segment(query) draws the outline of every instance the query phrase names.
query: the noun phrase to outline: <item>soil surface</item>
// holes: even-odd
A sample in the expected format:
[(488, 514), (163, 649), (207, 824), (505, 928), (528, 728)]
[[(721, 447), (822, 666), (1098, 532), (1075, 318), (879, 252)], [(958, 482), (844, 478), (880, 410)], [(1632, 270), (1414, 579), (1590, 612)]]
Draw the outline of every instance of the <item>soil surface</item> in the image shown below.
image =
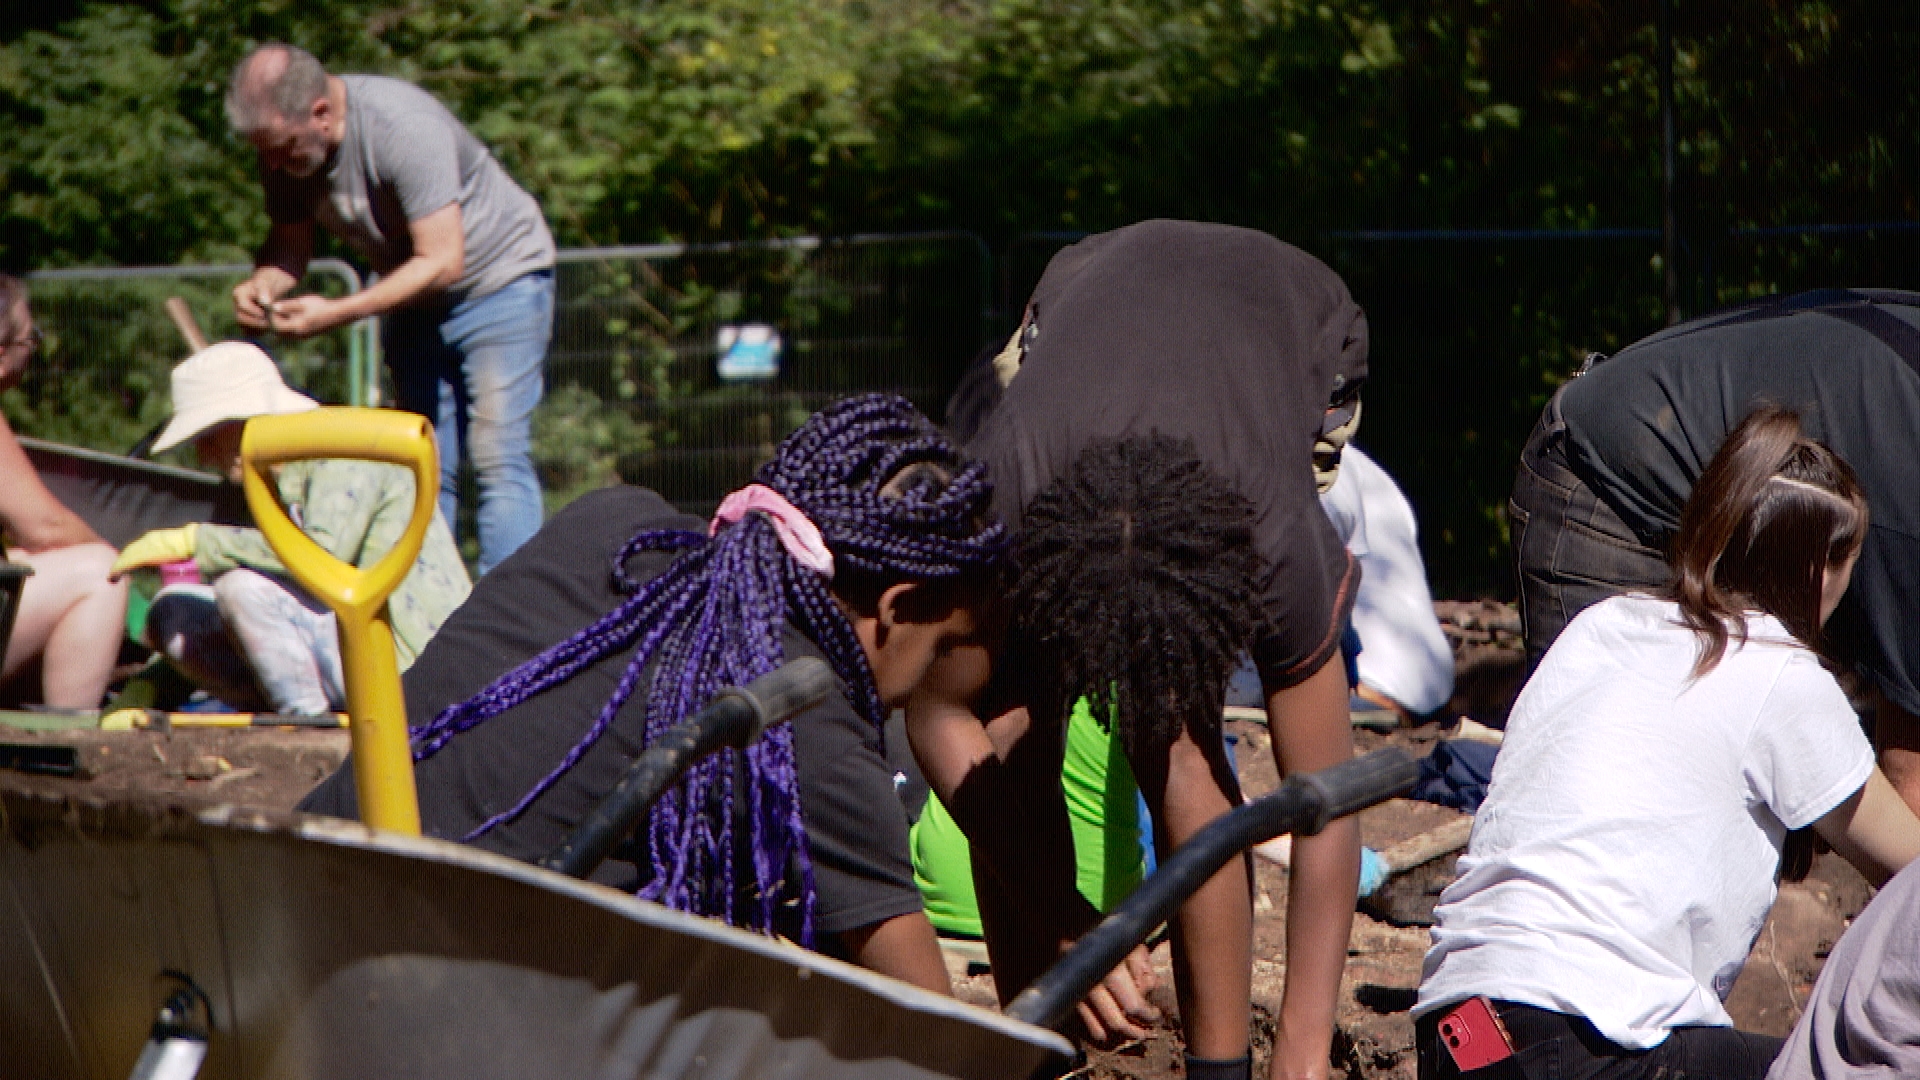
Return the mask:
[[(346, 732), (268, 728), (116, 732), (78, 731), (28, 732), (0, 726), (0, 742), (75, 747), (81, 774), (74, 777), (33, 775), (0, 768), (0, 788), (56, 793), (117, 794), (199, 804), (229, 803), (287, 810), (346, 757)], [(1448, 854), (1395, 878), (1353, 923), (1338, 1015), (1334, 1075), (1369, 1080), (1411, 1080), (1415, 1076), (1412, 1007), (1429, 932), (1417, 921), (1450, 878), (1454, 857)], [(1832, 855), (1822, 855), (1807, 881), (1785, 887), (1728, 1004), (1737, 1025), (1749, 1030), (1783, 1035), (1793, 1025), (1827, 951), (1871, 893), (1852, 869)], [(1510, 607), (1489, 603), (1436, 604), (1456, 652), (1459, 685), (1447, 714), (1499, 727), (1523, 676), (1517, 618)], [(1284, 947), (1287, 871), (1256, 858), (1256, 950), (1253, 975), (1256, 1076), (1262, 1076), (1286, 972)], [(1156, 996), (1169, 1021), (1147, 1039), (1110, 1048), (1090, 1047), (1086, 1065), (1075, 1075), (1093, 1078), (1161, 1078), (1182, 1076), (1168, 948), (1163, 944), (1153, 952), (1163, 988)], [(1460, 818), (1459, 812), (1427, 803), (1397, 799), (1361, 813), (1362, 841), (1378, 851)], [(1277, 775), (1263, 726), (1236, 721), (1243, 786), (1250, 797), (1273, 789)], [(1423, 756), (1452, 726), (1431, 723), (1382, 734), (1355, 730), (1361, 752), (1392, 744)], [(964, 999), (991, 1007), (996, 999), (990, 974), (971, 974), (965, 957), (950, 956), (956, 992)]]

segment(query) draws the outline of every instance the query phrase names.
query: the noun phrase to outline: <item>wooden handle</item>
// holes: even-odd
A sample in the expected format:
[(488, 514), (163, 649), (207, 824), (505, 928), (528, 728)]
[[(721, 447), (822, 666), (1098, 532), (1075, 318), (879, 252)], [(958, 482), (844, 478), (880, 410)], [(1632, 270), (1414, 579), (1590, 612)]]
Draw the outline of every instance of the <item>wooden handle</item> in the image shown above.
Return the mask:
[(189, 346), (192, 352), (197, 353), (208, 347), (208, 342), (198, 326), (187, 304), (182, 298), (176, 296), (167, 298), (164, 306), (182, 337)]
[(1470, 839), (1473, 819), (1470, 814), (1448, 822), (1429, 831), (1389, 847), (1380, 853), (1392, 873), (1397, 874), (1416, 867), (1441, 856), (1466, 847)]

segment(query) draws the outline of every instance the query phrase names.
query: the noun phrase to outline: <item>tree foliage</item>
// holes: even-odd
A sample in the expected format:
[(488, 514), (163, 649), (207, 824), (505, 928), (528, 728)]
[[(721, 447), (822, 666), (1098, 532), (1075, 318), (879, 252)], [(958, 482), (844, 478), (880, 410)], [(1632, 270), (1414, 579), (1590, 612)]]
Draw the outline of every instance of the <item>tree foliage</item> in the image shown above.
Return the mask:
[[(1025, 230), (1102, 228), (1156, 214), (1232, 220), (1303, 238), (1330, 227), (1646, 225), (1656, 220), (1658, 152), (1653, 59), (1655, 0), (951, 0), (413, 0), (349, 0), (323, 5), (202, 0), (26, 5), (0, 17), (0, 105), (10, 132), (1, 149), (0, 259), (16, 266), (92, 261), (164, 262), (244, 250), (257, 236), (262, 214), (248, 153), (225, 132), (220, 99), (228, 69), (257, 40), (302, 42), (338, 70), (384, 71), (419, 81), (449, 103), (539, 197), (568, 244), (932, 226), (969, 228), (997, 239)], [(1920, 13), (1867, 0), (1682, 0), (1676, 18), (1681, 151), (1689, 222), (1714, 226), (1915, 213), (1920, 87), (1906, 72), (1920, 38)]]
[[(159, 263), (244, 257), (266, 226), (249, 152), (226, 132), (220, 103), (227, 71), (254, 41), (298, 41), (338, 70), (386, 72), (417, 81), (447, 102), (540, 200), (563, 245), (942, 228), (971, 229), (1003, 251), (1012, 294), (1036, 274), (1048, 245), (1008, 250), (1023, 233), (1099, 230), (1157, 214), (1227, 221), (1265, 229), (1319, 253), (1344, 273), (1375, 320), (1376, 374), (1364, 436), (1428, 511), (1431, 554), (1478, 581), (1504, 539), (1497, 518), (1514, 451), (1543, 398), (1589, 348), (1610, 350), (1652, 329), (1660, 318), (1658, 249), (1644, 242), (1426, 246), (1340, 239), (1342, 229), (1469, 227), (1572, 229), (1655, 226), (1659, 220), (1659, 132), (1654, 53), (1658, 0), (352, 0), (300, 5), (284, 0), (146, 0), (138, 5), (60, 0), (0, 12), (0, 264), (12, 270), (78, 263)], [(1920, 196), (1920, 6), (1867, 0), (1675, 0), (1681, 216), (1689, 306), (1810, 283), (1901, 284), (1920, 264), (1908, 248), (1728, 235), (1743, 227), (1814, 221), (1915, 220)], [(566, 466), (584, 476), (605, 473), (598, 457)]]

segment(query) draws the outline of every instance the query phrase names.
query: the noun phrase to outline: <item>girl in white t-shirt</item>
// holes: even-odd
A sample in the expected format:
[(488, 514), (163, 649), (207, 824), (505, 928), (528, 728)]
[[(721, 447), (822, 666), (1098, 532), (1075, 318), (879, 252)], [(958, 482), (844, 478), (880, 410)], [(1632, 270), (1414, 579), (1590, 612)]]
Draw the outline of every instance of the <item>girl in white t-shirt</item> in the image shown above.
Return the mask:
[(1761, 1077), (1780, 1040), (1735, 1031), (1722, 1004), (1769, 913), (1786, 834), (1810, 826), (1876, 884), (1920, 853), (1920, 824), (1880, 774), (1848, 700), (1820, 657), (1821, 629), (1843, 595), (1867, 528), (1867, 505), (1848, 466), (1802, 433), (1794, 413), (1763, 406), (1732, 431), (1686, 503), (1671, 555), (1676, 580), (1667, 596), (1618, 595), (1580, 613), (1547, 653), (1515, 704), (1490, 789), (1456, 879), (1442, 896), (1417, 1006), (1421, 1077)]

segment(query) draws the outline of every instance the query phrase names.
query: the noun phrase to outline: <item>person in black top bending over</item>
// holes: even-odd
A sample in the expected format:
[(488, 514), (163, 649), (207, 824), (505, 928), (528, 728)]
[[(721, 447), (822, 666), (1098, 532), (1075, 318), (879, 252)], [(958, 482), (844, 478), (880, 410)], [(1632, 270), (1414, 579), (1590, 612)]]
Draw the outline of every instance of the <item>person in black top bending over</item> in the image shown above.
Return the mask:
[[(925, 988), (948, 992), (947, 973), (912, 879), (906, 816), (880, 751), (881, 724), (938, 656), (974, 636), (976, 605), (991, 593), (1004, 549), (1004, 528), (991, 516), (985, 468), (967, 461), (907, 401), (870, 394), (825, 408), (784, 441), (752, 485), (726, 499), (712, 525), (680, 513), (651, 491), (621, 486), (580, 497), (484, 579), (404, 677), (424, 830), (530, 861), (546, 856), (591, 811), (651, 738), (695, 712), (723, 687), (743, 684), (800, 655), (824, 657), (846, 692), (774, 729), (744, 753), (726, 750), (700, 765), (658, 805), (622, 858), (604, 863), (594, 878), (680, 909), (786, 935)], [(306, 798), (302, 810), (357, 817), (350, 767), (344, 767)]]
[[(1258, 232), (1214, 225), (1155, 220), (1090, 238), (1056, 255), (1034, 293), (1013, 351), (1001, 358), (1006, 390), (969, 448), (992, 468), (996, 505), (1015, 533), (1008, 637), (998, 655), (967, 645), (936, 664), (908, 709), (909, 734), (924, 773), (973, 844), (975, 881), (1000, 996), (1010, 999), (1098, 917), (1074, 889), (1070, 840), (1059, 784), (1063, 722), (1077, 697), (1092, 699), (1097, 717), (1117, 717), (1118, 733), (1154, 818), (1156, 845), (1175, 848), (1241, 800), (1220, 732), (1225, 685), (1242, 652), (1250, 650), (1262, 677), (1277, 760), (1283, 774), (1332, 766), (1352, 757), (1347, 685), (1337, 647), (1360, 574), (1316, 500), (1316, 462), (1327, 480), (1358, 412), (1357, 391), (1366, 373), (1366, 321), (1337, 275), (1312, 257)], [(1349, 819), (1297, 843), (1288, 909), (1288, 972), (1272, 1075), (1325, 1077), (1358, 875), (1358, 831)], [(1236, 860), (1185, 902), (1174, 922), (1175, 966), (1192, 1078), (1248, 1076), (1252, 910), (1248, 866)], [(1094, 1033), (1134, 1034), (1146, 1009), (1123, 966), (1081, 1010)]]
[(1834, 653), (1876, 690), (1874, 735), (1882, 769), (1908, 804), (1920, 812), (1920, 593), (1920, 294), (1882, 290), (1823, 290), (1761, 301), (1683, 322), (1592, 363), (1552, 398), (1524, 448), (1509, 509), (1528, 656), (1535, 663), (1575, 614), (1609, 595), (1664, 588), (1671, 576), (1664, 554), (1694, 484), (1733, 426), (1762, 402), (1798, 412), (1808, 437), (1831, 448), (1856, 471), (1870, 506), (1870, 524), (1850, 586), (1825, 631)]

